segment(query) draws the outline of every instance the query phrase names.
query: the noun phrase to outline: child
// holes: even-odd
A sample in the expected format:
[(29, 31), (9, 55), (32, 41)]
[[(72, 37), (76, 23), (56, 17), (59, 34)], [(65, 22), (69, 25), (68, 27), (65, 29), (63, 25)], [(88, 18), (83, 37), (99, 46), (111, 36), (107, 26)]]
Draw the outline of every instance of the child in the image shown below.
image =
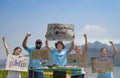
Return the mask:
[[(67, 62), (67, 56), (66, 58), (67, 54), (69, 54), (71, 52), (74, 47), (74, 42), (73, 40), (71, 46), (68, 50), (64, 50), (65, 47), (62, 41), (59, 41), (56, 43), (55, 44), (56, 49), (51, 49), (53, 48), (49, 47), (48, 42), (46, 39), (46, 46), (51, 52), (53, 59), (53, 64), (54, 64), (58, 66), (65, 66)], [(53, 78), (62, 78), (66, 78), (66, 72), (64, 71), (54, 71), (54, 73)], [(63, 77), (61, 77), (61, 76), (62, 76)]]
[[(80, 46), (76, 46), (75, 49), (76, 54), (86, 55), (85, 56), (87, 55), (88, 47), (87, 38), (86, 34), (84, 34), (85, 42), (85, 47), (83, 53), (82, 52), (82, 48)], [(85, 78), (84, 75), (84, 74), (88, 72), (83, 70), (85, 69), (83, 68), (82, 67), (82, 71), (72, 71), (72, 75), (71, 78)]]
[[(109, 41), (112, 46), (114, 50), (114, 54), (112, 56), (108, 56), (108, 53), (106, 48), (102, 48), (100, 54), (101, 52), (101, 57), (113, 57), (114, 60), (114, 56), (118, 55), (117, 54), (117, 50), (115, 46), (114, 46), (112, 41)], [(100, 71), (98, 71), (98, 75), (97, 78), (115, 78), (113, 76), (113, 72), (102, 72), (102, 70)]]
[[(10, 71), (9, 69), (8, 74), (8, 78), (21, 78), (21, 74), (20, 71)], [(22, 49), (20, 47), (16, 47), (13, 52), (13, 55), (20, 56), (21, 54)], [(8, 56), (9, 52), (9, 50), (6, 42), (5, 37), (2, 38), (4, 46), (6, 51), (6, 55)]]

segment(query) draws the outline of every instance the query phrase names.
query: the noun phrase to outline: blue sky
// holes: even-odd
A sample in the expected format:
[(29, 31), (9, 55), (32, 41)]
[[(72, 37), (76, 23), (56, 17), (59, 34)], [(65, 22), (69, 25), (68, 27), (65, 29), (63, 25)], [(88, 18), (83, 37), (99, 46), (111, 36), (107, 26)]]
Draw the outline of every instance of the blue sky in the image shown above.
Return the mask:
[[(14, 48), (14, 47), (19, 46), (21, 47), (22, 42), (26, 34), (27, 33), (31, 33), (31, 36), (28, 41), (28, 45), (34, 45), (34, 41), (38, 38), (40, 38), (43, 42), (45, 41), (45, 37), (44, 36), (47, 30), (47, 25), (50, 23), (57, 23), (70, 24), (74, 24), (75, 26), (75, 35), (76, 35), (75, 39), (75, 43), (80, 44), (80, 45), (84, 44), (84, 39), (83, 35), (85, 32), (88, 36), (89, 43), (90, 42), (98, 41), (109, 44), (108, 43), (109, 40), (113, 40), (116, 44), (119, 43), (120, 43), (119, 38), (120, 40), (119, 28), (120, 30), (120, 1), (118, 0), (0, 0), (0, 38), (4, 37), (5, 35), (10, 51), (11, 54)], [(2, 55), (0, 55), (0, 59), (2, 58), (6, 58), (5, 51), (3, 45), (2, 40), (0, 40), (0, 47), (1, 51), (0, 52)], [(22, 54), (27, 53), (27, 52), (23, 50), (24, 53)], [(53, 45), (51, 41), (50, 43)]]

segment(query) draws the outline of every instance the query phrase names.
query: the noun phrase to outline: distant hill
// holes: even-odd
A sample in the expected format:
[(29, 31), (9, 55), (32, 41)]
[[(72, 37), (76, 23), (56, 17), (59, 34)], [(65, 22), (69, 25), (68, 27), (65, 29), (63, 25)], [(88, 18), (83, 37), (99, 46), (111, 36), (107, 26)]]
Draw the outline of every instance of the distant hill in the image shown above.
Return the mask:
[[(107, 45), (107, 44), (99, 42), (100, 41), (96, 41), (93, 43), (88, 43), (88, 61), (89, 65), (91, 65), (90, 61), (91, 63), (91, 58), (94, 57), (99, 57), (100, 55), (100, 49), (103, 48), (107, 48), (108, 52), (108, 55), (112, 55), (113, 54), (113, 50), (112, 46)], [(117, 56), (115, 57), (114, 62), (115, 67), (116, 66), (120, 66), (120, 60), (119, 62), (120, 58), (120, 44), (114, 44), (118, 50)], [(66, 44), (66, 48), (69, 48), (71, 44), (69, 43), (70, 44)], [(84, 45), (81, 45), (82, 49), (84, 49)]]
[[(98, 41), (93, 42), (95, 43), (88, 43), (88, 63), (90, 67), (91, 63), (89, 62), (91, 62), (91, 58), (94, 57), (99, 57), (100, 55), (100, 49), (103, 48), (107, 48), (108, 50), (108, 54), (111, 55), (113, 54), (113, 48), (110, 46), (106, 44), (102, 43)], [(115, 44), (115, 45), (118, 50), (117, 56), (115, 57), (114, 62), (115, 67), (116, 66), (120, 66), (120, 60), (119, 62), (120, 58), (120, 44)], [(6, 60), (5, 59), (1, 59), (0, 62), (0, 68), (5, 66), (5, 62)], [(49, 62), (48, 60), (47, 64), (52, 64), (52, 58), (50, 57), (52, 57), (50, 53), (49, 56)], [(69, 48), (71, 44), (69, 43), (65, 45), (66, 47), (64, 48)], [(82, 45), (81, 46), (84, 50), (84, 45)], [(46, 49), (45, 46), (44, 49)]]
[[(95, 43), (88, 43), (88, 56), (89, 66), (90, 64), (91, 59), (90, 61), (91, 57), (99, 57), (100, 55), (100, 49), (103, 48), (107, 48), (108, 52), (108, 55), (112, 55), (113, 54), (113, 50), (112, 46), (108, 46), (107, 44), (102, 43), (98, 41), (93, 42)], [(120, 60), (119, 62), (120, 58), (120, 44), (115, 44), (115, 45), (118, 50), (117, 56), (115, 57), (114, 62), (115, 67), (116, 66), (120, 66)], [(84, 47), (84, 45), (80, 45), (82, 46), (83, 49)]]

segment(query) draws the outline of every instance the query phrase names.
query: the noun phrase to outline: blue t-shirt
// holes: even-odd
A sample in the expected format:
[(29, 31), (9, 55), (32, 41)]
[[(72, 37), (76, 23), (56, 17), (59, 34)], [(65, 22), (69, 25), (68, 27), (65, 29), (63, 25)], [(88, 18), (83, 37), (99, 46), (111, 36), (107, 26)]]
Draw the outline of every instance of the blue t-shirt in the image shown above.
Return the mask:
[[(41, 64), (41, 61), (39, 60), (32, 60), (32, 51), (37, 49), (34, 47), (28, 47), (27, 50), (29, 54), (30, 59), (29, 60), (29, 67), (35, 67), (35, 68), (43, 66)], [(36, 70), (34, 71), (38, 71), (38, 72), (42, 70)]]
[[(98, 74), (97, 78), (115, 78), (113, 76), (113, 72), (104, 72), (100, 74)], [(114, 59), (114, 56), (106, 56), (109, 57), (113, 59)]]
[(67, 63), (67, 54), (71, 53), (70, 52), (69, 50), (62, 50), (61, 52), (56, 49), (52, 49), (51, 53), (52, 53), (53, 60), (53, 64), (60, 66), (65, 66)]

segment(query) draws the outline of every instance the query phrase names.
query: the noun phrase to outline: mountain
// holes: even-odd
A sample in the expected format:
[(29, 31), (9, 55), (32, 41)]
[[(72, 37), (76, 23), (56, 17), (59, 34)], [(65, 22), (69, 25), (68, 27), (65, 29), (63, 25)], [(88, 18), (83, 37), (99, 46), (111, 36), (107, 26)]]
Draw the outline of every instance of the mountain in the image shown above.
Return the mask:
[[(113, 54), (113, 50), (112, 46), (110, 46), (104, 43), (98, 42), (100, 41), (96, 41), (93, 43), (88, 43), (88, 64), (91, 65), (91, 58), (94, 57), (100, 57), (100, 49), (103, 48), (107, 48), (108, 52), (108, 55), (112, 55)], [(116, 47), (118, 51), (117, 55), (114, 59), (114, 65), (116, 66), (120, 66), (120, 60), (119, 62), (120, 56), (120, 44), (114, 44)], [(71, 44), (70, 43), (65, 45), (67, 49), (68, 48), (69, 48)], [(84, 49), (85, 45), (81, 45), (82, 49)]]
[[(113, 54), (113, 48), (110, 46), (106, 44), (102, 43), (98, 41), (93, 42), (95, 43), (88, 43), (88, 63), (90, 67), (91, 63), (91, 58), (94, 57), (99, 57), (100, 55), (100, 49), (103, 48), (107, 48), (108, 50), (108, 54), (111, 55)], [(116, 47), (118, 51), (117, 55), (114, 59), (114, 65), (116, 66), (120, 66), (120, 60), (119, 62), (120, 58), (120, 44), (115, 44)], [(4, 59), (2, 60), (0, 60), (0, 68), (6, 67), (5, 66), (5, 64), (6, 60)], [(50, 53), (49, 54), (49, 59), (47, 63), (48, 64), (52, 64), (52, 58), (50, 57), (52, 57)], [(71, 43), (69, 43), (65, 45), (65, 48), (68, 49), (71, 45)], [(81, 45), (82, 49), (84, 49), (84, 46), (86, 45)], [(46, 49), (45, 46), (44, 48)], [(77, 43), (77, 45), (78, 45), (78, 44)], [(73, 52), (74, 52), (74, 51), (73, 50)]]

